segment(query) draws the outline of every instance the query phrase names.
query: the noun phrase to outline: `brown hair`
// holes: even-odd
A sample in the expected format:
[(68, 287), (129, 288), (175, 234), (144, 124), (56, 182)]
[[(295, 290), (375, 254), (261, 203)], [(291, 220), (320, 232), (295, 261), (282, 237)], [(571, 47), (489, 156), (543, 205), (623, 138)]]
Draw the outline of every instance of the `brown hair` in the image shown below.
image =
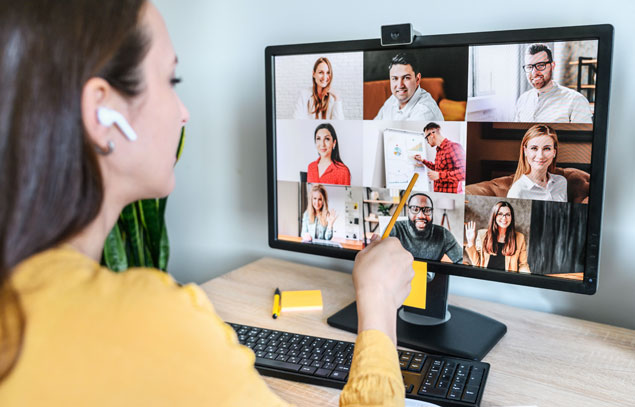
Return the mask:
[[(309, 219), (310, 223), (314, 223), (316, 216), (318, 217), (320, 222), (323, 226), (327, 226), (328, 204), (328, 197), (327, 192), (323, 185), (319, 184), (312, 186), (309, 198)], [(322, 208), (318, 214), (313, 206), (312, 201), (312, 196), (314, 192), (318, 192), (322, 195), (323, 203)]]
[(531, 173), (531, 168), (527, 162), (524, 150), (530, 140), (536, 137), (543, 136), (550, 136), (554, 143), (555, 155), (548, 169), (552, 174), (555, 170), (558, 147), (558, 139), (555, 130), (546, 124), (536, 124), (529, 128), (525, 134), (521, 142), (518, 166), (515, 174), (512, 183), (516, 182), (523, 175)]
[(483, 247), (486, 252), (490, 254), (494, 254), (497, 252), (495, 245), (498, 245), (498, 226), (496, 222), (496, 217), (501, 207), (506, 207), (510, 209), (511, 219), (510, 224), (506, 231), (505, 236), (504, 245), (502, 249), (502, 254), (506, 256), (510, 256), (514, 255), (516, 248), (515, 219), (514, 210), (510, 203), (503, 201), (498, 201), (492, 208), (489, 222), (486, 234), (483, 241)]
[(321, 57), (316, 60), (313, 69), (314, 74), (321, 63), (326, 63), (330, 74), (329, 84), (324, 89), (322, 97), (318, 97), (318, 86), (314, 78), (312, 78), (312, 95), (308, 105), (310, 110), (313, 105), (313, 109), (310, 113), (315, 115), (315, 119), (328, 119), (326, 115), (331, 99), (335, 100), (335, 96), (330, 93), (330, 90), (333, 77), (332, 65), (327, 57)]
[(103, 200), (103, 184), (93, 145), (86, 136), (81, 117), (81, 95), (84, 84), (92, 77), (101, 77), (125, 97), (132, 97), (144, 90), (140, 66), (149, 48), (150, 40), (139, 20), (146, 0), (113, 0), (103, 1), (71, 0), (59, 1), (23, 0), (18, 2), (2, 2), (0, 8), (0, 160), (0, 233), (0, 381), (7, 377), (18, 360), (22, 345), (26, 321), (19, 296), (11, 284), (10, 275), (17, 264), (34, 254), (55, 246), (75, 235), (89, 224), (98, 214)]

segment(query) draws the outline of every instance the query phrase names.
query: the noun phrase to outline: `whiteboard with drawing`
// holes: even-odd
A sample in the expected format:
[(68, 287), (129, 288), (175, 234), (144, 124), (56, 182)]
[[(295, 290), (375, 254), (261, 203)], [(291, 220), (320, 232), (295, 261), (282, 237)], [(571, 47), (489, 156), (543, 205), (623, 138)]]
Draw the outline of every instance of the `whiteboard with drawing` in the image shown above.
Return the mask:
[(418, 154), (424, 159), (428, 159), (425, 146), (425, 139), (423, 133), (397, 129), (386, 129), (384, 132), (384, 149), (386, 180), (386, 187), (391, 188), (406, 189), (407, 186), (415, 171), (420, 173), (419, 178), (413, 189), (425, 192), (430, 190), (430, 183), (426, 174), (427, 168), (419, 166), (414, 156)]

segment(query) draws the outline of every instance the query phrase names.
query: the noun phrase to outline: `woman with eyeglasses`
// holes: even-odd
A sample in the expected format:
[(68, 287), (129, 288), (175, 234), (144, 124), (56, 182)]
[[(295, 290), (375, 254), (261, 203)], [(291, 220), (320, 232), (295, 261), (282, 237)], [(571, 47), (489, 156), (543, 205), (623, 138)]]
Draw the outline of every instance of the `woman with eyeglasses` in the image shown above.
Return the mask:
[(471, 262), (475, 266), (512, 272), (529, 273), (530, 271), (527, 261), (527, 251), (525, 238), (523, 234), (515, 230), (515, 223), (513, 207), (507, 201), (499, 201), (492, 208), (487, 229), (476, 230), (474, 221), (468, 222), (466, 226), (466, 237), (467, 243), (465, 248)]

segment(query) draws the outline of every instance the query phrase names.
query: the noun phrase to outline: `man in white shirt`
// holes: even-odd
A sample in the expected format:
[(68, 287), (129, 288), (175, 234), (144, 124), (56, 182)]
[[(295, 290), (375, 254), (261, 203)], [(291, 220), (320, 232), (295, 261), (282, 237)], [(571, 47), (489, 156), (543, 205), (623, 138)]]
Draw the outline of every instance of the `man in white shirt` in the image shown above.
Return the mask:
[(533, 88), (522, 94), (516, 102), (514, 121), (521, 122), (532, 122), (553, 123), (557, 122), (592, 123), (592, 112), (588, 100), (581, 94), (574, 90), (561, 86), (551, 78), (556, 65), (553, 59), (551, 49), (544, 44), (532, 44), (527, 50), (523, 67), (528, 81)]
[(408, 54), (400, 53), (393, 58), (389, 67), (390, 85), (392, 95), (386, 101), (375, 118), (375, 120), (410, 120), (433, 121), (444, 121), (443, 116), (438, 106), (430, 94), (418, 86), (422, 75), (418, 71), (414, 62)]

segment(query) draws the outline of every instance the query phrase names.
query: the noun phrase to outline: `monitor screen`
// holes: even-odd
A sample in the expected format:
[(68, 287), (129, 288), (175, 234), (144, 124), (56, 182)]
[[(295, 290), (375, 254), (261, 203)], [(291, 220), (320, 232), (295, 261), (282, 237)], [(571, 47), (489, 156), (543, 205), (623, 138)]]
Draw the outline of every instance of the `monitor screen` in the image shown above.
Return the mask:
[(589, 26), (416, 37), (411, 45), (388, 48), (373, 40), (276, 46), (266, 48), (269, 209), (269, 240), (271, 247), (350, 259), (385, 230), (414, 172), (420, 175), (391, 232), (417, 260), (428, 262), (428, 271), (589, 294), (596, 290), (603, 192), (612, 41), (611, 25)]

